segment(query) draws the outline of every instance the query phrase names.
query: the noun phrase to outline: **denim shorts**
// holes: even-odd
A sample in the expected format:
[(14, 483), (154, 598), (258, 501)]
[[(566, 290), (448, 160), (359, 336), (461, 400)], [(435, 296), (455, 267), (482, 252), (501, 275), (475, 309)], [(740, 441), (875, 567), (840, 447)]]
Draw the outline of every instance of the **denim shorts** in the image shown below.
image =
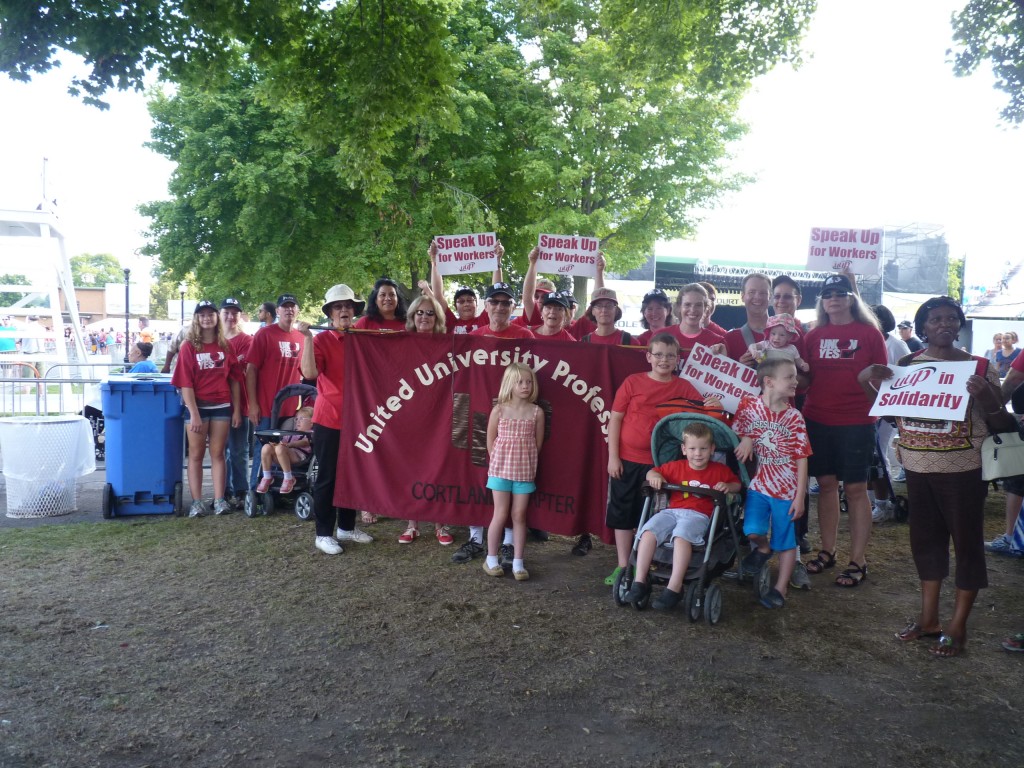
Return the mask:
[[(230, 422), (232, 417), (232, 409), (230, 405), (208, 408), (199, 408), (200, 415), (202, 423), (207, 423), (213, 421), (221, 421)], [(190, 422), (190, 414), (186, 408), (184, 416), (186, 422)]]
[(520, 495), (530, 494), (536, 490), (536, 486), (534, 482), (515, 481), (507, 480), (503, 478), (493, 476), (489, 476), (485, 487), (494, 491), (505, 492), (509, 492)]

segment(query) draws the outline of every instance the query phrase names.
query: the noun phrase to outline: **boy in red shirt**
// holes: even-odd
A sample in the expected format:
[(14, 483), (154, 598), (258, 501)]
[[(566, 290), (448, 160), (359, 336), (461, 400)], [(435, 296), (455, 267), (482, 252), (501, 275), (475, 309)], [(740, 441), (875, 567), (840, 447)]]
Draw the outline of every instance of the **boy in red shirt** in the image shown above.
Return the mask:
[(811, 453), (803, 416), (790, 403), (797, 390), (797, 368), (791, 360), (770, 358), (758, 367), (758, 377), (763, 393), (758, 397), (746, 396), (741, 399), (732, 426), (741, 440), (735, 451), (737, 458), (747, 462), (755, 453), (758, 460), (758, 470), (748, 489), (744, 512), (744, 532), (757, 547), (743, 560), (743, 570), (755, 572), (770, 558), (773, 550), (780, 553), (776, 586), (760, 599), (765, 608), (781, 608), (797, 561), (797, 545), (794, 522), (803, 515), (808, 473), (807, 458)]
[(658, 406), (678, 398), (701, 401), (708, 407), (721, 408), (721, 402), (718, 398), (701, 396), (688, 380), (675, 376), (680, 344), (669, 333), (659, 333), (652, 338), (647, 356), (651, 372), (633, 374), (625, 379), (615, 394), (608, 431), (609, 460), (608, 471), (610, 477), (606, 523), (614, 532), (618, 559), (617, 567), (604, 582), (612, 586), (623, 568), (628, 566), (634, 532), (639, 522), (643, 506), (642, 485), (647, 473), (654, 465), (651, 449), (651, 434), (660, 417)]
[[(637, 553), (636, 578), (623, 600), (627, 602), (640, 602), (652, 589), (647, 581), (650, 567), (657, 548), (671, 543), (673, 550), (672, 570), (667, 587), (651, 605), (656, 609), (671, 609), (682, 599), (683, 584), (694, 546), (704, 544), (715, 502), (710, 497), (673, 491), (669, 499), (669, 506), (652, 516), (642, 528)], [(682, 449), (683, 459), (666, 463), (647, 472), (646, 481), (658, 491), (665, 484), (709, 488), (725, 493), (737, 493), (741, 487), (739, 479), (726, 465), (710, 461), (714, 451), (713, 433), (708, 425), (700, 422), (692, 422), (683, 431)]]

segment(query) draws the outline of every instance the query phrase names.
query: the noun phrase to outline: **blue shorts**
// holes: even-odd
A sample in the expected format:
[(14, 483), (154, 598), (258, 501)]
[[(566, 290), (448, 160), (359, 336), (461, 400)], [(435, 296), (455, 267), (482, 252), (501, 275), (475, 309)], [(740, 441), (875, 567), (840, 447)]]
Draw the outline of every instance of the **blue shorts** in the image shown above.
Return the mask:
[(515, 481), (507, 480), (503, 478), (493, 476), (489, 476), (485, 487), (493, 491), (506, 492), (522, 495), (530, 494), (536, 490), (536, 486), (534, 482)]
[[(232, 409), (230, 405), (225, 406), (211, 408), (203, 407), (199, 407), (201, 422), (206, 423), (212, 421), (223, 421), (230, 422), (232, 417)], [(188, 409), (184, 410), (184, 418), (186, 422), (190, 422), (190, 415)]]
[(744, 510), (744, 534), (749, 535), (767, 535), (770, 527), (771, 532), (770, 543), (771, 549), (777, 552), (793, 549), (797, 546), (794, 525), (794, 521), (789, 518), (789, 512), (792, 507), (792, 500), (776, 499), (752, 490), (748, 490)]

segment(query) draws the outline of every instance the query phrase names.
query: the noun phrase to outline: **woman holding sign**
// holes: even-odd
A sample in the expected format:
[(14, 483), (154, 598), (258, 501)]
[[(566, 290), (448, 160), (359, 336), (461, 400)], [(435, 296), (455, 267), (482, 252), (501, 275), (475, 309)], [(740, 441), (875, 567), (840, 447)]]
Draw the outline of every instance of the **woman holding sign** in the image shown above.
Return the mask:
[(818, 509), (821, 548), (816, 558), (805, 564), (809, 574), (819, 574), (834, 567), (839, 523), (839, 482), (843, 483), (847, 500), (851, 543), (849, 565), (834, 581), (840, 587), (857, 587), (867, 576), (866, 549), (872, 526), (871, 509), (867, 494), (867, 483), (875, 441), (875, 418), (868, 414), (872, 404), (859, 383), (858, 374), (870, 365), (884, 366), (887, 361), (886, 347), (875, 316), (859, 299), (848, 277), (836, 273), (825, 279), (819, 296), (816, 325), (804, 338), (805, 359), (809, 365), (809, 384), (803, 410), (813, 454), (809, 459), (809, 473), (815, 477), (820, 487)]
[[(987, 586), (983, 532), (986, 485), (981, 476), (981, 443), (989, 433), (988, 422), (998, 429), (1015, 429), (1015, 419), (1002, 407), (997, 370), (983, 358), (975, 357), (952, 345), (966, 319), (957, 301), (946, 296), (929, 299), (917, 311), (914, 322), (917, 335), (928, 345), (923, 351), (902, 357), (899, 366), (974, 360), (977, 372), (967, 380), (966, 389), (970, 396), (964, 421), (926, 420), (918, 418), (898, 418), (899, 435), (898, 450), (907, 474), (911, 550), (921, 583), (921, 609), (917, 619), (895, 635), (901, 643), (927, 638), (938, 638), (929, 651), (935, 656), (946, 658), (961, 655), (966, 644), (966, 623), (979, 589)], [(939, 600), (942, 581), (949, 573), (949, 543), (952, 539), (956, 560), (956, 591), (953, 615), (943, 631), (939, 616)], [(870, 365), (857, 377), (871, 401), (877, 393), (877, 382), (892, 378), (892, 369), (882, 365)]]

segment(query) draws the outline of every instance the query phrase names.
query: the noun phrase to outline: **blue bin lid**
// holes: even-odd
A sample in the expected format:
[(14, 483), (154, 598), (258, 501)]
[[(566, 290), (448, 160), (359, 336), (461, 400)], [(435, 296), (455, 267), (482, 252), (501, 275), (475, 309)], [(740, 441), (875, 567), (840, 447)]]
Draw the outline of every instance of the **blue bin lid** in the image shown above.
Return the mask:
[(111, 375), (108, 380), (101, 383), (101, 390), (107, 392), (142, 391), (172, 391), (176, 389), (171, 383), (171, 374), (148, 374), (125, 374)]

